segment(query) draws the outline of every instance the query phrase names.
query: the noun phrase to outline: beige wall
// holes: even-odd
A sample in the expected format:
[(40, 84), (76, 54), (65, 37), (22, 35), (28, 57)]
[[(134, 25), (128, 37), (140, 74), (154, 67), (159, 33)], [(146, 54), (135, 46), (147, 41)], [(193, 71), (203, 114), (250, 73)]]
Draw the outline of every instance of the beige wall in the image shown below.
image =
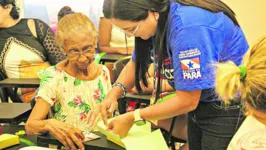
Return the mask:
[(237, 16), (237, 18), (240, 24), (244, 31), (250, 45), (253, 45), (258, 39), (264, 35), (266, 35), (266, 0), (221, 0), (223, 1), (229, 5), (235, 12)]
[(20, 11), (20, 17), (23, 18), (24, 18), (24, 0), (16, 0), (17, 7), (19, 7)]

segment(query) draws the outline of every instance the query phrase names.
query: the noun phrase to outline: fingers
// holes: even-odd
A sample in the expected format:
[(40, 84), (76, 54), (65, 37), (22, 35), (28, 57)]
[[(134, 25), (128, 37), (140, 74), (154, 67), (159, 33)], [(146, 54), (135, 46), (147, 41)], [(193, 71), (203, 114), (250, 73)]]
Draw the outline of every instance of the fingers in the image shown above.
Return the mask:
[[(71, 126), (67, 126), (65, 127), (59, 131), (62, 136), (64, 141), (67, 143), (68, 147), (72, 150), (77, 150), (76, 144), (80, 149), (84, 149), (84, 147), (81, 141), (83, 140), (78, 138), (78, 136), (82, 138), (82, 136), (84, 137), (82, 132), (77, 129)], [(67, 130), (65, 129), (68, 128)], [(77, 136), (75, 135), (79, 135)]]
[(87, 122), (89, 125), (92, 115), (92, 111), (90, 111), (87, 116)]
[(108, 117), (109, 115), (111, 119), (113, 116), (114, 111), (117, 109), (118, 105), (118, 103), (117, 102), (113, 102), (108, 110)]
[(113, 119), (108, 125), (107, 128), (108, 130), (112, 130), (112, 132), (118, 135), (122, 138), (126, 136), (127, 135), (123, 134), (123, 132), (117, 129), (117, 126), (115, 126), (114, 121)]
[[(64, 138), (65, 136), (66, 138), (67, 143), (71, 149), (72, 150), (77, 150), (76, 146), (74, 144), (71, 139), (72, 138), (70, 138), (65, 134)], [(64, 133), (63, 132), (63, 134), (64, 134)]]
[(98, 114), (99, 113), (93, 112), (92, 111), (92, 115), (90, 119), (89, 127), (92, 128), (94, 126), (96, 118), (97, 118)]
[(72, 133), (70, 133), (70, 136), (72, 140), (71, 139), (71, 143), (72, 141), (77, 145), (79, 149), (84, 150), (84, 146), (81, 141), (81, 140), (77, 138), (77, 136)]
[(62, 133), (62, 132), (58, 130), (55, 129), (57, 128), (51, 128), (50, 131), (56, 138), (58, 140), (64, 145), (67, 150), (71, 150), (71, 148), (68, 144), (66, 140), (66, 137), (65, 136), (67, 135), (63, 134)]
[(113, 130), (114, 129), (114, 125), (112, 120), (107, 126), (108, 131), (109, 130)]
[(82, 131), (77, 128), (73, 128), (73, 132), (75, 136), (82, 140), (86, 139), (85, 138), (85, 136)]
[(102, 120), (103, 120), (105, 125), (107, 126), (108, 124), (108, 118), (107, 115), (108, 117), (107, 110), (108, 109), (107, 106), (104, 104), (102, 104), (100, 109)]
[(88, 120), (89, 128), (91, 128), (95, 125), (96, 121), (97, 117), (98, 118), (100, 111), (101, 107), (100, 109), (100, 105), (98, 105), (94, 108), (93, 109), (93, 110), (89, 112), (89, 114), (87, 116)]

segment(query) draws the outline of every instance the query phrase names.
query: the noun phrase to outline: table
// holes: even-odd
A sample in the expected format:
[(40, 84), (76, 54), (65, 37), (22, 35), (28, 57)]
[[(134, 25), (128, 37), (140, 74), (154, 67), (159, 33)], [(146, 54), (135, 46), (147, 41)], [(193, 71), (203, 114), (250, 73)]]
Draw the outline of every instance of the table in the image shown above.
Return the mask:
[(115, 62), (120, 59), (128, 56), (132, 56), (130, 55), (116, 54), (108, 54), (108, 53), (104, 55), (101, 59), (102, 64), (104, 64), (106, 62)]
[(19, 88), (38, 88), (40, 83), (40, 79), (36, 78), (19, 78), (21, 79), (17, 78), (9, 78), (5, 79), (1, 81), (0, 82), (0, 87), (4, 87)]
[(137, 108), (141, 107), (140, 106), (140, 103), (144, 103), (148, 105), (150, 104), (150, 100), (151, 94), (139, 94), (127, 93), (124, 98), (122, 98), (118, 99), (118, 109), (120, 114), (122, 114), (126, 113), (127, 100), (128, 101), (138, 102), (137, 103), (136, 109)]
[[(96, 134), (100, 136), (102, 138), (86, 142), (84, 144), (86, 150), (88, 149), (89, 150), (123, 150), (125, 149), (117, 145), (106, 139), (105, 135), (104, 135), (99, 132), (93, 132)], [(37, 137), (37, 141), (38, 145), (41, 144), (52, 144), (60, 146), (62, 146), (62, 145), (53, 135), (49, 134), (44, 136), (39, 136)]]
[(136, 102), (150, 104), (150, 100), (151, 94), (138, 94), (128, 93), (125, 95), (125, 99), (128, 100)]
[[(3, 127), (2, 125), (3, 133), (5, 133), (14, 134), (20, 130), (24, 130), (24, 126), (18, 125), (4, 125)], [(19, 143), (21, 144), (15, 145), (11, 147), (6, 148), (5, 150), (17, 150), (24, 147), (27, 147), (27, 145), (23, 143)], [(31, 141), (36, 144), (37, 142), (37, 136), (22, 136), (22, 137)]]
[[(123, 150), (125, 149), (107, 140), (105, 136), (98, 132), (96, 132), (94, 133), (98, 135), (102, 138), (91, 141), (85, 142), (84, 145), (86, 150)], [(47, 146), (48, 144), (52, 144), (61, 146), (61, 143), (55, 138), (52, 135), (48, 134), (49, 135), (41, 136), (34, 135), (32, 136), (28, 136), (26, 135), (21, 137), (31, 141), (39, 146)], [(25, 130), (24, 126), (18, 125), (4, 125), (3, 127), (2, 125), (3, 133), (5, 133), (14, 134), (20, 130)], [(27, 145), (23, 143), (21, 143), (5, 149), (6, 150), (17, 150), (21, 148), (26, 147)]]
[[(24, 87), (29, 88), (39, 87), (40, 83), (40, 79), (36, 78), (32, 79), (24, 78), (17, 79), (13, 78), (10, 78), (0, 81), (0, 87), (13, 87), (20, 88)], [(126, 93), (128, 94), (124, 97), (131, 100), (132, 101), (138, 102), (145, 103), (149, 104), (150, 103), (150, 99), (151, 95), (149, 94), (140, 94)], [(122, 55), (109, 59), (103, 59), (106, 60), (111, 60), (121, 56)], [(118, 54), (105, 54), (108, 55), (120, 55)], [(124, 54), (123, 57), (125, 56)]]
[(26, 121), (27, 119), (27, 118), (31, 112), (31, 105), (28, 103), (0, 103), (0, 123), (17, 123), (19, 121)]

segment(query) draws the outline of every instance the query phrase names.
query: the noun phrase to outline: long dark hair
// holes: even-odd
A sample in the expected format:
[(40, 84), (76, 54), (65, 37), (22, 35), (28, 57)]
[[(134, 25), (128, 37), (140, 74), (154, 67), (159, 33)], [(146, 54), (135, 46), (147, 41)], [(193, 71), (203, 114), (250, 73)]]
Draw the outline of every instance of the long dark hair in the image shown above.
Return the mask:
[(13, 4), (11, 5), (13, 6), (11, 11), (10, 14), (10, 15), (14, 20), (19, 19), (19, 9), (16, 5), (16, 1), (14, 0), (0, 0), (0, 5), (5, 8), (7, 8), (5, 7), (9, 4)]
[[(105, 17), (108, 18), (116, 18), (122, 20), (135, 21), (135, 22), (147, 19), (148, 11), (155, 12), (159, 12), (159, 17), (157, 29), (155, 37), (155, 46), (156, 56), (158, 56), (158, 72), (160, 75), (161, 71), (163, 62), (163, 54), (167, 47), (166, 40), (166, 31), (168, 23), (168, 15), (170, 7), (170, 3), (169, 0), (104, 0), (103, 12)], [(141, 92), (140, 81), (147, 87), (147, 78), (146, 74), (148, 70), (149, 63), (152, 44), (151, 38), (146, 40), (136, 37), (135, 40), (135, 54), (136, 58), (135, 63), (135, 84), (138, 91)], [(235, 17), (235, 13), (224, 3), (219, 0), (174, 0), (183, 5), (194, 6), (202, 8), (212, 12), (223, 12), (237, 25), (239, 25)], [(158, 99), (160, 91), (161, 84), (159, 75), (157, 81), (156, 94), (156, 99)]]

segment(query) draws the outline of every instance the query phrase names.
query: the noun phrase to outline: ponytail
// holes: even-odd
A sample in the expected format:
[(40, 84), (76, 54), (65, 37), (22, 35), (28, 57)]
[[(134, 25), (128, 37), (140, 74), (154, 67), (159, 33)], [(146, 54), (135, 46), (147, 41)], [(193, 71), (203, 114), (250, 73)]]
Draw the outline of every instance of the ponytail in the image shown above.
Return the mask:
[[(236, 66), (233, 62), (222, 63), (215, 65), (217, 66), (216, 81), (216, 91), (219, 96), (228, 103), (228, 100), (232, 100), (238, 93), (241, 97), (243, 101), (244, 99), (248, 105), (257, 110), (262, 111), (266, 111), (266, 35), (261, 40), (252, 47), (245, 55), (241, 67), (240, 67)], [(242, 68), (243, 66), (245, 72), (245, 76), (243, 79), (243, 72)]]
[(217, 65), (216, 80), (216, 91), (223, 100), (227, 101), (234, 98), (236, 95), (237, 91), (239, 91), (241, 87), (241, 72), (239, 68), (234, 62), (230, 61), (226, 63), (222, 63)]

